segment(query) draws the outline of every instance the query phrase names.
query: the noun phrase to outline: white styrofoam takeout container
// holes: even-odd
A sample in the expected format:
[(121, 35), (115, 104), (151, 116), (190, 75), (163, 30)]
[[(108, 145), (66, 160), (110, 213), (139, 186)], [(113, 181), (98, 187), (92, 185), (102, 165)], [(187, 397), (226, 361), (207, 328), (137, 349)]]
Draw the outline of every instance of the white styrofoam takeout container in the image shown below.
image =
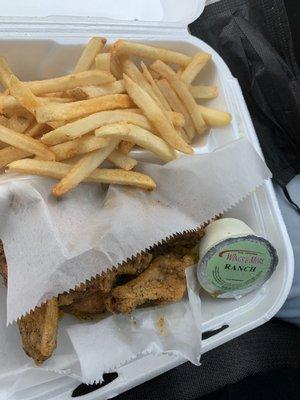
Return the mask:
[[(206, 51), (213, 54), (213, 62), (199, 77), (198, 83), (215, 84), (220, 88), (219, 98), (205, 102), (216, 108), (229, 110), (233, 116), (233, 121), (230, 126), (212, 129), (209, 135), (195, 142), (195, 150), (197, 154), (209, 152), (241, 136), (246, 136), (261, 155), (261, 150), (239, 85), (220, 56), (211, 48), (203, 42), (191, 36), (186, 25), (200, 15), (204, 6), (205, 0), (151, 0), (84, 0), (70, 0), (45, 2), (41, 0), (12, 0), (5, 3), (0, 0), (2, 7), (0, 21), (0, 53), (7, 58), (12, 68), (21, 79), (30, 80), (58, 76), (70, 71), (88, 38), (94, 35), (107, 36), (109, 43), (119, 38), (154, 44), (186, 53), (191, 55), (198, 51)], [(279, 265), (270, 280), (260, 289), (237, 301), (232, 299), (216, 300), (202, 292), (203, 332), (216, 330), (227, 325), (225, 329), (203, 341), (203, 353), (208, 351), (262, 324), (275, 315), (284, 302), (289, 292), (292, 281), (294, 264), (292, 248), (277, 202), (271, 182), (267, 182), (243, 201), (231, 209), (226, 215), (242, 219), (258, 234), (269, 239), (278, 251)], [(122, 367), (117, 371), (119, 375), (113, 382), (93, 392), (82, 397), (87, 400), (111, 398), (182, 363), (182, 359), (165, 355), (157, 356), (150, 355), (139, 359)], [(32, 377), (29, 370), (24, 378), (38, 386), (19, 391), (9, 399), (41, 399), (64, 400), (71, 399), (72, 392), (79, 383), (71, 378), (44, 371), (38, 372), (34, 368)], [(148, 154), (138, 155), (149, 160)]]

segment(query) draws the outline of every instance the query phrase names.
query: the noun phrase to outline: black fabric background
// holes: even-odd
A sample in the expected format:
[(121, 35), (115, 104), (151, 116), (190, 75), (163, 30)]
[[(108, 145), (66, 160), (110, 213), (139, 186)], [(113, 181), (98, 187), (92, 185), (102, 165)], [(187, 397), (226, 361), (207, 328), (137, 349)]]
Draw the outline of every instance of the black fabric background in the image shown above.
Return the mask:
[(205, 8), (203, 14), (193, 23), (189, 27), (192, 34), (200, 38), (213, 47), (223, 58), (229, 67), (233, 75), (238, 78), (267, 163), (273, 174), (274, 179), (283, 187), (300, 171), (300, 71), (295, 58), (288, 21), (283, 0), (223, 0)]
[(286, 8), (291, 30), (294, 47), (296, 58), (299, 66), (300, 64), (300, 1), (298, 0), (286, 0), (285, 3)]

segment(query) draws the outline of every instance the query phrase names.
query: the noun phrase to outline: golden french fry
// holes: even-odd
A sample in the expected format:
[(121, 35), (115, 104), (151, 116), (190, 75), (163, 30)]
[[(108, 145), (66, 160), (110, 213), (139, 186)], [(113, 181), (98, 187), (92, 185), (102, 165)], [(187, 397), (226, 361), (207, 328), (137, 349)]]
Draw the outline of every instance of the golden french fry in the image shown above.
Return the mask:
[[(0, 112), (3, 113), (13, 116), (21, 116), (25, 117), (29, 115), (29, 113), (20, 103), (15, 97), (10, 95), (2, 96), (0, 94)], [(36, 97), (37, 101), (40, 103), (47, 103), (51, 102), (60, 103), (65, 103), (74, 101), (75, 99), (69, 98), (71, 97), (66, 98), (50, 97)]]
[[(91, 182), (101, 184), (114, 184), (134, 186), (144, 189), (151, 190), (155, 189), (156, 185), (154, 181), (148, 176), (144, 174), (132, 171), (127, 171), (120, 169), (95, 169), (89, 176), (85, 178), (84, 182)], [(66, 164), (66, 163), (42, 161), (33, 159), (25, 159), (16, 161), (8, 165), (8, 171), (17, 172), (23, 174), (31, 174), (49, 177), (58, 179), (62, 178), (69, 173), (73, 165)]]
[(161, 91), (169, 103), (171, 107), (174, 111), (179, 112), (184, 116), (185, 123), (184, 127), (189, 140), (192, 140), (195, 134), (195, 128), (193, 122), (189, 113), (184, 105), (166, 79), (162, 79), (157, 81), (157, 85), (158, 85)]
[(31, 118), (27, 118), (20, 116), (13, 116), (9, 118), (8, 123), (6, 127), (14, 131), (21, 133), (25, 132), (33, 122), (33, 117)]
[[(53, 146), (50, 148), (53, 152), (57, 161), (67, 160), (78, 155), (87, 153), (97, 149), (105, 147), (109, 143), (109, 139), (101, 138), (97, 138), (93, 135), (87, 135), (82, 138), (77, 139), (67, 142)], [(8, 146), (1, 150), (0, 151), (0, 168), (2, 168), (11, 162), (24, 158), (27, 158), (33, 154), (30, 152), (24, 151), (11, 146)], [(39, 131), (43, 131), (38, 123), (36, 126), (26, 132), (25, 134), (29, 135), (36, 135)]]
[[(165, 111), (165, 114), (168, 118), (171, 123), (176, 127), (183, 127), (185, 123), (185, 120), (183, 114), (179, 112), (173, 111)], [(142, 110), (138, 108), (131, 108), (126, 111), (141, 115), (144, 115)], [(148, 129), (150, 128), (146, 128), (144, 129)], [(150, 130), (153, 130), (153, 126), (152, 129)]]
[(125, 141), (121, 141), (121, 142), (118, 147), (118, 151), (123, 154), (126, 155), (128, 155), (133, 147), (135, 146), (135, 144), (131, 142)]
[(101, 137), (105, 138), (107, 137), (112, 138), (116, 138), (134, 143), (150, 151), (158, 156), (162, 161), (167, 162), (176, 159), (176, 152), (162, 139), (158, 137), (149, 131), (131, 124), (126, 124), (117, 124), (107, 125), (103, 127), (99, 128), (95, 131), (95, 135)]
[(42, 92), (39, 96), (41, 99), (41, 97), (46, 98), (50, 97), (61, 98), (65, 96), (66, 91), (61, 91), (59, 92), (43, 93)]
[(198, 85), (194, 86), (190, 85), (189, 88), (189, 89), (191, 93), (195, 99), (209, 99), (214, 98), (218, 96), (218, 88), (215, 86), (206, 86)]
[(34, 138), (35, 137), (42, 135), (48, 132), (49, 131), (49, 127), (45, 124), (41, 124), (36, 122), (28, 128), (25, 132), (25, 135), (29, 136)]
[(13, 96), (9, 95), (0, 95), (0, 113), (2, 113), (11, 116), (19, 115), (24, 116), (29, 114), (27, 110), (23, 107), (21, 105)]
[(123, 154), (116, 150), (112, 152), (108, 158), (109, 161), (119, 168), (120, 168), (124, 169), (128, 171), (133, 169), (137, 164), (137, 160), (131, 157), (129, 157)]
[(144, 89), (158, 104), (159, 105), (161, 105), (159, 100), (153, 90), (150, 83), (148, 81), (144, 76), (137, 66), (133, 63), (133, 61), (125, 57), (121, 57), (120, 60), (121, 65), (125, 74), (129, 76), (132, 80)]
[(172, 123), (173, 123), (175, 127), (179, 127), (180, 128), (184, 127), (185, 123), (185, 119), (183, 114), (179, 112), (171, 111), (167, 111), (166, 114), (169, 118)]
[(154, 79), (156, 80), (160, 78), (160, 75), (154, 71), (148, 69), (149, 72), (153, 78)]
[(30, 89), (35, 95), (40, 95), (45, 93), (58, 92), (64, 91), (78, 87), (85, 86), (96, 85), (100, 85), (116, 81), (113, 75), (107, 72), (98, 70), (92, 70), (90, 71), (85, 71), (63, 76), (61, 77), (49, 79), (38, 81), (34, 81), (24, 82)]
[(110, 66), (111, 72), (116, 79), (121, 80), (123, 77), (123, 71), (121, 66), (119, 60), (118, 56), (114, 54), (111, 54)]
[(89, 70), (93, 63), (94, 63), (96, 55), (100, 52), (105, 45), (106, 43), (106, 39), (102, 37), (92, 37), (88, 43), (85, 47), (74, 69), (74, 73), (77, 73)]
[(111, 111), (105, 111), (93, 114), (89, 116), (67, 124), (52, 131), (43, 136), (41, 140), (46, 144), (51, 145), (78, 138), (104, 125), (120, 122), (128, 122), (142, 127), (143, 128), (150, 130), (152, 129), (151, 125), (145, 116), (137, 114), (128, 110), (115, 110)]
[(81, 182), (91, 174), (112, 152), (117, 147), (119, 143), (119, 139), (112, 139), (109, 143), (105, 148), (99, 149), (85, 155), (75, 164), (72, 167), (65, 177), (64, 176), (58, 184), (56, 184), (52, 190), (52, 194), (56, 196), (60, 196), (75, 188)]
[(183, 67), (179, 67), (177, 71), (176, 70), (176, 74), (179, 76), (177, 77), (181, 77), (181, 75), (184, 69)]
[(194, 98), (189, 91), (187, 86), (168, 65), (159, 60), (151, 64), (151, 68), (168, 80), (170, 84), (184, 104), (190, 114), (196, 128), (197, 133), (201, 134), (205, 131), (207, 127), (196, 102)]
[[(89, 98), (91, 98), (85, 93), (84, 88), (77, 87), (66, 91), (65, 94), (71, 98), (75, 99), (73, 101), (81, 100), (85, 100)], [(87, 88), (86, 86), (85, 88)], [(95, 97), (97, 97), (96, 95)]]
[(0, 124), (5, 126), (6, 128), (8, 125), (9, 119), (3, 115), (0, 115)]
[(166, 49), (138, 43), (130, 42), (123, 40), (118, 40), (112, 45), (111, 50), (112, 53), (116, 53), (122, 55), (134, 55), (143, 58), (154, 60), (158, 59), (168, 63), (174, 64), (178, 64), (183, 66), (187, 66), (191, 61), (191, 57), (185, 55), (181, 53)]
[(56, 104), (52, 103), (40, 106), (36, 111), (36, 118), (39, 123), (53, 121), (64, 121), (77, 118), (84, 117), (84, 116), (106, 110), (130, 108), (133, 104), (127, 94), (115, 94), (113, 95), (108, 95), (86, 100), (63, 104)]
[(15, 100), (14, 96), (6, 95), (8, 96), (2, 95), (0, 97), (0, 111), (1, 113), (5, 113), (8, 111), (6, 110), (11, 110), (13, 112), (20, 107), (21, 108), (23, 108), (16, 98)]
[(10, 75), (11, 76), (13, 74), (5, 58), (1, 56), (0, 59), (0, 82), (4, 88), (8, 88), (9, 86)]
[(0, 150), (0, 169), (1, 169), (9, 164), (14, 161), (29, 157), (32, 155), (31, 153), (11, 146), (8, 146)]
[[(164, 113), (168, 118), (171, 123), (176, 127), (183, 127), (185, 123), (185, 120), (183, 114), (179, 112), (171, 111), (165, 111)], [(142, 110), (138, 108), (131, 108), (127, 110), (135, 114), (144, 115)], [(153, 131), (153, 126), (152, 129)]]
[(186, 143), (191, 143), (191, 140), (187, 135), (184, 129), (182, 128), (178, 128), (177, 131), (178, 133), (181, 137)]
[(72, 89), (71, 89), (66, 93), (77, 100), (83, 100), (96, 97), (112, 94), (121, 94), (126, 92), (123, 80), (119, 80), (112, 83), (104, 85), (98, 86), (92, 86), (80, 87)]
[[(0, 168), (2, 168), (11, 162), (24, 158), (26, 158), (32, 155), (32, 153), (27, 151), (22, 150), (11, 146), (7, 146), (7, 144), (5, 144), (5, 148), (3, 148), (0, 152)], [(25, 132), (25, 135), (32, 137), (35, 137), (48, 131), (48, 129), (47, 125), (35, 123)]]
[(152, 76), (149, 71), (146, 65), (142, 62), (141, 61), (141, 65), (144, 76), (148, 81), (152, 88), (152, 89), (159, 101), (159, 102), (166, 111), (171, 111), (171, 108), (169, 104), (165, 98), (162, 94), (160, 90)]
[(108, 72), (110, 72), (110, 64), (111, 54), (109, 53), (101, 53), (96, 56), (95, 61), (96, 69), (102, 70)]
[(73, 121), (53, 121), (47, 122), (47, 125), (52, 128), (55, 129), (56, 129), (65, 125), (70, 122), (73, 122), (78, 119), (74, 119)]
[(84, 154), (102, 148), (106, 147), (109, 143), (109, 139), (102, 138), (98, 138), (93, 135), (86, 135), (77, 139), (66, 142), (52, 146), (51, 149), (54, 153), (57, 161), (68, 159), (76, 156), (80, 154)]
[(55, 156), (53, 152), (45, 145), (39, 141), (33, 138), (23, 134), (21, 134), (3, 126), (0, 126), (0, 140), (8, 144), (17, 148), (38, 156), (43, 159), (53, 161), (51, 160), (55, 160)]
[[(4, 112), (11, 109), (11, 113), (17, 110), (22, 107), (19, 101), (14, 97), (10, 95), (5, 95), (7, 96), (0, 96), (0, 112)], [(61, 103), (66, 103), (71, 102), (76, 100), (74, 97), (74, 99), (70, 97), (62, 97), (48, 96), (44, 97), (40, 96), (39, 97), (35, 97), (37, 98), (39, 102), (44, 103), (52, 102)]]
[(32, 153), (10, 146), (8, 146), (0, 150), (0, 169), (1, 169), (6, 166), (10, 163), (17, 160), (30, 157)]
[[(2, 115), (0, 115), (0, 125), (2, 125), (6, 127), (8, 127), (8, 125), (9, 119)], [(0, 142), (0, 149), (7, 147), (7, 144), (3, 142)]]
[(48, 96), (46, 97), (37, 97), (38, 101), (42, 103), (44, 102), (45, 103), (53, 102), (56, 103), (67, 103), (78, 100), (74, 97), (73, 99), (71, 96), (67, 97), (54, 97)]
[(193, 57), (190, 63), (189, 63), (181, 74), (180, 79), (187, 84), (191, 84), (198, 74), (211, 59), (212, 58), (211, 54), (207, 53), (198, 53), (193, 56)]
[(193, 154), (193, 150), (180, 136), (173, 127), (164, 113), (161, 109), (148, 93), (140, 87), (126, 75), (124, 73), (124, 78), (125, 86), (129, 95), (137, 106), (142, 109), (145, 115), (154, 126), (159, 133), (162, 138), (174, 148), (185, 153), (189, 154)]
[(12, 75), (11, 76), (9, 83), (9, 89), (11, 94), (17, 99), (19, 103), (31, 113), (34, 115), (37, 108), (41, 103), (35, 95), (31, 92), (30, 88), (22, 83), (16, 76)]
[(205, 121), (208, 125), (215, 126), (221, 126), (228, 125), (231, 121), (232, 118), (230, 113), (216, 110), (211, 108), (205, 107), (201, 105), (198, 105), (199, 109), (202, 114)]

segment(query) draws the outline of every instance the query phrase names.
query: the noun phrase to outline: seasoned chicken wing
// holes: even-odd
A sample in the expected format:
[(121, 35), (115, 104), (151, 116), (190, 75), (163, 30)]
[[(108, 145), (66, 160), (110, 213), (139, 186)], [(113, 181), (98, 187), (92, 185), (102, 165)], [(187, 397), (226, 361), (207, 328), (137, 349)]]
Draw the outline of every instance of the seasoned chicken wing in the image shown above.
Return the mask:
[(59, 307), (62, 311), (75, 314), (82, 313), (90, 314), (90, 315), (103, 313), (106, 309), (105, 302), (107, 295), (113, 287), (120, 283), (124, 283), (137, 276), (148, 267), (152, 259), (152, 255), (148, 253), (142, 253), (142, 254), (116, 268), (114, 268), (103, 275), (92, 279), (88, 283), (81, 285), (68, 293), (59, 294), (58, 301)]
[(7, 283), (8, 273), (6, 260), (3, 247), (2, 241), (0, 241), (0, 275), (2, 276), (4, 285), (7, 287)]
[(197, 244), (199, 243), (201, 239), (204, 235), (204, 229), (198, 229), (191, 232), (186, 232), (182, 234), (179, 234), (162, 242), (162, 243), (154, 247), (151, 251), (154, 257), (171, 253), (180, 256), (189, 255), (193, 256), (195, 264), (198, 262), (198, 252), (196, 248)]
[(74, 314), (74, 315), (84, 317), (85, 313), (87, 317), (104, 313), (106, 310), (105, 302), (106, 294), (100, 291), (96, 292), (91, 292), (87, 289), (84, 296), (76, 299), (77, 300), (68, 305), (61, 306), (60, 308), (63, 312)]
[[(33, 358), (36, 364), (40, 364), (52, 355), (57, 345), (58, 312), (58, 303), (56, 298), (53, 298), (40, 307), (36, 307), (35, 310), (21, 318), (17, 322), (21, 336), (23, 349), (29, 357)], [(7, 265), (2, 243), (0, 241), (0, 273), (3, 278), (5, 286), (7, 286), (7, 280), (8, 272)]]
[(36, 364), (40, 364), (51, 356), (57, 345), (58, 312), (58, 303), (56, 298), (53, 298), (41, 306), (36, 308), (28, 314), (18, 320), (18, 325), (22, 340), (23, 349), (29, 357), (33, 358)]
[(184, 295), (186, 287), (185, 269), (189, 266), (193, 265), (194, 261), (192, 257), (188, 255), (181, 257), (170, 254), (156, 258), (147, 269), (136, 278), (125, 284), (117, 287), (112, 290), (106, 301), (106, 306), (109, 311), (115, 313), (128, 313), (135, 309), (136, 307), (148, 302), (160, 302), (179, 301)]

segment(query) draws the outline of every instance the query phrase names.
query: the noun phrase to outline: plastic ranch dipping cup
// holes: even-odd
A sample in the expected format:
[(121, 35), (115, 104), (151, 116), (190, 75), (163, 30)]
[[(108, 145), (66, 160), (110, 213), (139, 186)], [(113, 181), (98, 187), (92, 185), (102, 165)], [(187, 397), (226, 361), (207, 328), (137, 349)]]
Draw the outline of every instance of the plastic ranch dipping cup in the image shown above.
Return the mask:
[(262, 286), (270, 277), (276, 268), (278, 261), (277, 252), (268, 240), (258, 236), (242, 221), (231, 218), (225, 218), (214, 221), (207, 226), (205, 230), (205, 235), (200, 242), (199, 253), (199, 262), (197, 270), (198, 279), (202, 287), (212, 296), (218, 298), (238, 298)]

